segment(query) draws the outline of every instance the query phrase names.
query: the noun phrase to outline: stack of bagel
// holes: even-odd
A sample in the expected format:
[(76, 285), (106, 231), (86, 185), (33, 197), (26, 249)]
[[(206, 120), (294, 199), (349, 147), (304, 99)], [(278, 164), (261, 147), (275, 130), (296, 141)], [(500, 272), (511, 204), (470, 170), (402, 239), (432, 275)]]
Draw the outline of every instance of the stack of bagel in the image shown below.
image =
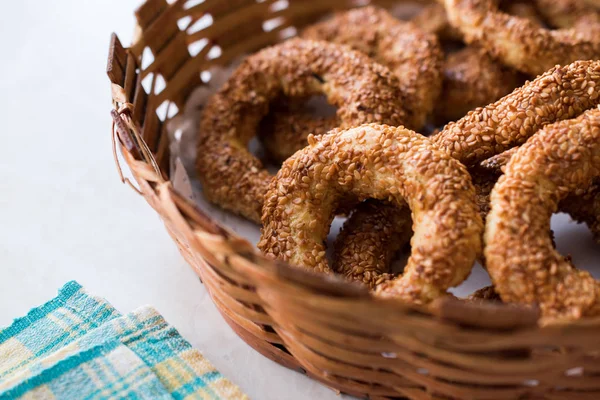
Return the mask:
[[(467, 279), (476, 260), (484, 263), (494, 285), (474, 296), (539, 307), (545, 320), (552, 321), (600, 315), (600, 283), (555, 250), (550, 227), (550, 216), (559, 211), (569, 213), (575, 220), (586, 223), (600, 242), (600, 8), (595, 0), (496, 1), (492, 0), (441, 0), (425, 7), (410, 21), (397, 20), (386, 9), (370, 6), (341, 12), (300, 32), (299, 36), (247, 57), (224, 85), (207, 103), (200, 122), (196, 168), (207, 200), (263, 226), (259, 249), (268, 257), (323, 274), (337, 273), (370, 286), (374, 296), (394, 297), (410, 303), (427, 305)], [(274, 177), (247, 148), (254, 136), (262, 142), (270, 159), (282, 165)], [(333, 260), (327, 259), (326, 239), (334, 216), (349, 216), (334, 244)], [(313, 96), (321, 96), (338, 111), (331, 115), (318, 115), (307, 105)], [(403, 272), (395, 275), (390, 268), (396, 253), (410, 243), (411, 253)]]

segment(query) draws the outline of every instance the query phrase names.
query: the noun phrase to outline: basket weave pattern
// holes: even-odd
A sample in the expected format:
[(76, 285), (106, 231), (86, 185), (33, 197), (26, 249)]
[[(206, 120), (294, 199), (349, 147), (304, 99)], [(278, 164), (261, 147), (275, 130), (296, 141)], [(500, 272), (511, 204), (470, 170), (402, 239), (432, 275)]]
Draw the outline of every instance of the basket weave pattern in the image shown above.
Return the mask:
[[(182, 254), (204, 283), (220, 312), (236, 333), (263, 355), (345, 393), (368, 398), (456, 399), (600, 399), (600, 319), (589, 319), (570, 324), (538, 327), (536, 311), (503, 305), (468, 303), (450, 299), (440, 300), (426, 310), (402, 305), (395, 301), (372, 298), (365, 289), (332, 277), (315, 276), (263, 258), (251, 244), (215, 223), (208, 215), (174, 191), (169, 180), (169, 138), (165, 128), (165, 120), (183, 107), (192, 90), (203, 84), (199, 73), (217, 65), (226, 65), (236, 57), (292, 36), (300, 28), (333, 10), (349, 8), (366, 2), (334, 0), (227, 0), (184, 1), (148, 0), (136, 12), (137, 26), (133, 43), (126, 49), (114, 34), (110, 48), (108, 71), (112, 86), (115, 149), (120, 150), (135, 179), (140, 192), (161, 217)], [(181, 28), (211, 17), (213, 22), (199, 31)], [(377, 1), (379, 5), (390, 5), (394, 1)]]

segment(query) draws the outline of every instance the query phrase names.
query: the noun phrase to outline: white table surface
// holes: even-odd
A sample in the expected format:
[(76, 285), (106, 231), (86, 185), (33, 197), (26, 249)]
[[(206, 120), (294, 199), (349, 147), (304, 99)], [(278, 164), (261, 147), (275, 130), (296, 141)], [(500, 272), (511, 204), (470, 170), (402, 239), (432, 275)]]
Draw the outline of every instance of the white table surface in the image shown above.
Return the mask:
[[(226, 376), (238, 384), (254, 399), (340, 399), (332, 391), (259, 355), (236, 336), (221, 318), (202, 285), (180, 255), (153, 211), (141, 198), (119, 182), (111, 154), (110, 139), (110, 87), (105, 71), (110, 32), (117, 31), (124, 44), (130, 43), (133, 24), (133, 11), (140, 0), (63, 0), (45, 1), (22, 0), (6, 2), (0, 14), (0, 47), (2, 51), (0, 66), (0, 287), (0, 325), (4, 326), (33, 307), (51, 298), (65, 282), (75, 279), (93, 293), (106, 297), (123, 313), (151, 303)], [(576, 233), (566, 232), (574, 247), (589, 249), (593, 246), (586, 230), (569, 223)], [(598, 252), (586, 252), (587, 262), (598, 261)]]

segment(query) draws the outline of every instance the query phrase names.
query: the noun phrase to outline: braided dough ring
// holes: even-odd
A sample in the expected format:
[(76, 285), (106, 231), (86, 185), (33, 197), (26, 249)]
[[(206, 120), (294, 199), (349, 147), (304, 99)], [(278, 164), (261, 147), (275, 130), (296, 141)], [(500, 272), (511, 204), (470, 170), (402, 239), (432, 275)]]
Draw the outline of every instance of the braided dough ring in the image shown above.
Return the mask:
[[(585, 110), (600, 104), (600, 62), (578, 62), (565, 67), (558, 67), (495, 103), (474, 111), (455, 123), (448, 124), (446, 128), (432, 139), (442, 149), (472, 168), (476, 199), (482, 218), (486, 217), (490, 209), (489, 195), (498, 177), (502, 174), (501, 167), (506, 164), (516, 149), (501, 153), (508, 148), (520, 144), (547, 124), (562, 119), (575, 117)], [(587, 222), (595, 234), (598, 218), (592, 209), (589, 213), (589, 206), (571, 216), (578, 220)], [(384, 257), (387, 251), (384, 247), (380, 246), (371, 251), (376, 259)], [(385, 228), (397, 234), (402, 234), (404, 227), (400, 226), (396, 227), (388, 222)], [(341, 242), (346, 237), (341, 237), (335, 247), (342, 248), (351, 245)], [(341, 265), (337, 267), (345, 271), (351, 267)], [(366, 220), (368, 216), (356, 216)], [(379, 265), (377, 270), (386, 271)], [(379, 277), (370, 277), (376, 281)], [(357, 226), (352, 228), (361, 231)], [(482, 166), (477, 164), (483, 160)], [(494, 157), (486, 161), (487, 157)], [(572, 211), (566, 207), (565, 211)]]
[(558, 122), (543, 129), (520, 148), (508, 163), (505, 173), (492, 192), (491, 201), (492, 206), (485, 232), (487, 266), (496, 290), (505, 302), (516, 302), (526, 304), (539, 304), (543, 317), (573, 319), (588, 316), (600, 315), (600, 284), (587, 272), (577, 270), (553, 248), (551, 239), (546, 234), (550, 229), (550, 217), (558, 209), (558, 203), (570, 193), (589, 186), (595, 178), (600, 177), (600, 108), (586, 112), (576, 119)]
[(600, 104), (600, 61), (579, 61), (569, 65), (556, 67), (547, 72), (496, 102), (485, 107), (474, 110), (458, 121), (449, 123), (433, 140), (439, 147), (468, 167), (473, 166), (487, 159), (523, 143), (545, 125), (578, 116), (583, 112)]
[[(524, 81), (524, 77), (517, 72), (495, 61), (480, 48), (471, 46), (447, 56), (443, 69), (443, 89), (435, 104), (434, 118), (441, 123), (463, 117), (468, 111), (488, 104), (511, 92)], [(273, 161), (282, 162), (306, 145), (306, 138), (309, 134), (320, 135), (340, 125), (336, 118), (315, 117), (299, 105), (271, 113), (264, 122), (259, 137)], [(420, 33), (414, 42), (405, 40), (394, 52), (385, 52), (379, 61), (391, 67), (395, 66), (406, 93), (430, 93), (425, 97), (417, 97), (416, 109), (429, 110), (439, 89), (432, 91), (430, 86), (437, 87), (439, 80), (436, 63), (438, 52), (430, 37)], [(376, 40), (386, 32), (365, 33), (365, 29), (370, 26), (365, 21), (374, 22), (384, 20), (389, 24), (390, 15), (374, 6), (337, 14), (332, 20), (307, 28), (305, 36), (348, 44), (368, 54), (374, 54), (384, 42)], [(443, 37), (450, 29), (444, 7), (438, 4), (432, 4), (427, 7), (408, 24), (396, 21), (392, 24), (405, 27), (400, 37), (413, 37), (409, 33), (422, 31)], [(538, 23), (542, 23), (533, 17), (535, 11), (531, 5), (511, 2), (508, 6), (521, 6), (515, 11)], [(420, 74), (421, 68), (425, 68), (426, 74)], [(416, 56), (417, 64), (409, 58)], [(419, 117), (426, 115), (425, 110)]]
[(388, 201), (399, 208), (410, 206), (414, 223), (414, 234), (412, 238), (412, 253), (402, 276), (379, 286), (378, 290), (385, 295), (393, 295), (412, 302), (425, 303), (445, 294), (447, 289), (462, 282), (469, 274), (481, 245), (482, 222), (474, 201), (474, 189), (467, 171), (460, 163), (436, 149), (428, 139), (407, 129), (371, 124), (344, 131), (339, 130), (320, 137), (309, 136), (309, 145), (286, 161), (273, 181), (265, 198), (262, 235), (258, 246), (267, 256), (284, 260), (302, 267), (325, 273), (332, 272), (326, 259), (324, 242), (338, 204), (347, 196), (361, 200), (371, 198)]
[(378, 122), (400, 125), (406, 118), (403, 105), (408, 101), (400, 91), (397, 78), (386, 68), (375, 63), (364, 54), (331, 43), (294, 39), (266, 49), (246, 59), (234, 73), (222, 89), (210, 99), (203, 113), (198, 145), (197, 168), (206, 198), (224, 208), (237, 213), (251, 220), (259, 221), (264, 197), (271, 177), (260, 161), (247, 150), (247, 144), (254, 135), (261, 120), (268, 112), (270, 102), (282, 93), (291, 97), (306, 97), (321, 93), (325, 94), (329, 102), (338, 107), (337, 115), (342, 123), (342, 127), (353, 126), (368, 122)]
[[(385, 210), (386, 218), (379, 218), (378, 212), (371, 207), (357, 209), (349, 221), (344, 226), (343, 231), (344, 235), (339, 235), (335, 242), (336, 254), (344, 254), (342, 249), (351, 248), (355, 254), (369, 254), (370, 263), (362, 262), (357, 266), (357, 262), (350, 257), (335, 258), (336, 271), (342, 271), (345, 275), (355, 277), (372, 287), (378, 283), (391, 279), (388, 273), (391, 260), (390, 251), (386, 238), (390, 235), (401, 237), (409, 230), (404, 224), (396, 224), (396, 219), (401, 217), (402, 211), (395, 208)], [(503, 173), (503, 169), (519, 148), (514, 147), (473, 166), (470, 171), (476, 194), (476, 201), (482, 218), (484, 221), (490, 210), (490, 194), (498, 179)], [(600, 238), (600, 189), (587, 191), (577, 196), (573, 195), (561, 202), (560, 210), (569, 214), (577, 221), (586, 223), (596, 238)], [(361, 226), (355, 221), (367, 221), (376, 220), (378, 224), (377, 232), (378, 236), (372, 234), (367, 237), (368, 226)], [(521, 125), (507, 126), (505, 134), (509, 136), (518, 134)], [(354, 239), (355, 237), (363, 238), (363, 243)], [(352, 272), (355, 266), (359, 273)], [(370, 273), (360, 275), (364, 271), (370, 271)], [(448, 147), (449, 152), (455, 147)], [(401, 241), (398, 246), (403, 246)], [(398, 249), (392, 248), (393, 252)]]
[[(542, 28), (525, 19), (509, 15), (500, 11), (493, 0), (444, 0), (450, 23), (461, 31), (468, 43), (478, 43), (494, 56), (505, 64), (527, 74), (534, 76), (543, 73), (559, 63), (563, 65), (578, 60), (600, 59), (600, 36), (587, 34), (589, 27), (583, 32), (577, 28), (553, 30)], [(596, 32), (597, 28), (590, 30)]]

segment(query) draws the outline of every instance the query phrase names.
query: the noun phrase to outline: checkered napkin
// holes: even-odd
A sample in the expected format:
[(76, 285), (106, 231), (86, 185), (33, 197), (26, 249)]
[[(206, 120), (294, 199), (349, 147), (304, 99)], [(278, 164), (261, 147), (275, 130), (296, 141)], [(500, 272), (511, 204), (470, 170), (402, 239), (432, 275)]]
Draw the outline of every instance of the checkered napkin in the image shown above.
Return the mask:
[(158, 312), (150, 307), (143, 307), (123, 317), (105, 300), (88, 295), (77, 282), (69, 282), (59, 293), (58, 297), (42, 306), (31, 311), (26, 317), (16, 320), (12, 326), (0, 332), (0, 399), (27, 398), (78, 399), (83, 398), (184, 399), (248, 399), (237, 387), (228, 381), (166, 322)]

